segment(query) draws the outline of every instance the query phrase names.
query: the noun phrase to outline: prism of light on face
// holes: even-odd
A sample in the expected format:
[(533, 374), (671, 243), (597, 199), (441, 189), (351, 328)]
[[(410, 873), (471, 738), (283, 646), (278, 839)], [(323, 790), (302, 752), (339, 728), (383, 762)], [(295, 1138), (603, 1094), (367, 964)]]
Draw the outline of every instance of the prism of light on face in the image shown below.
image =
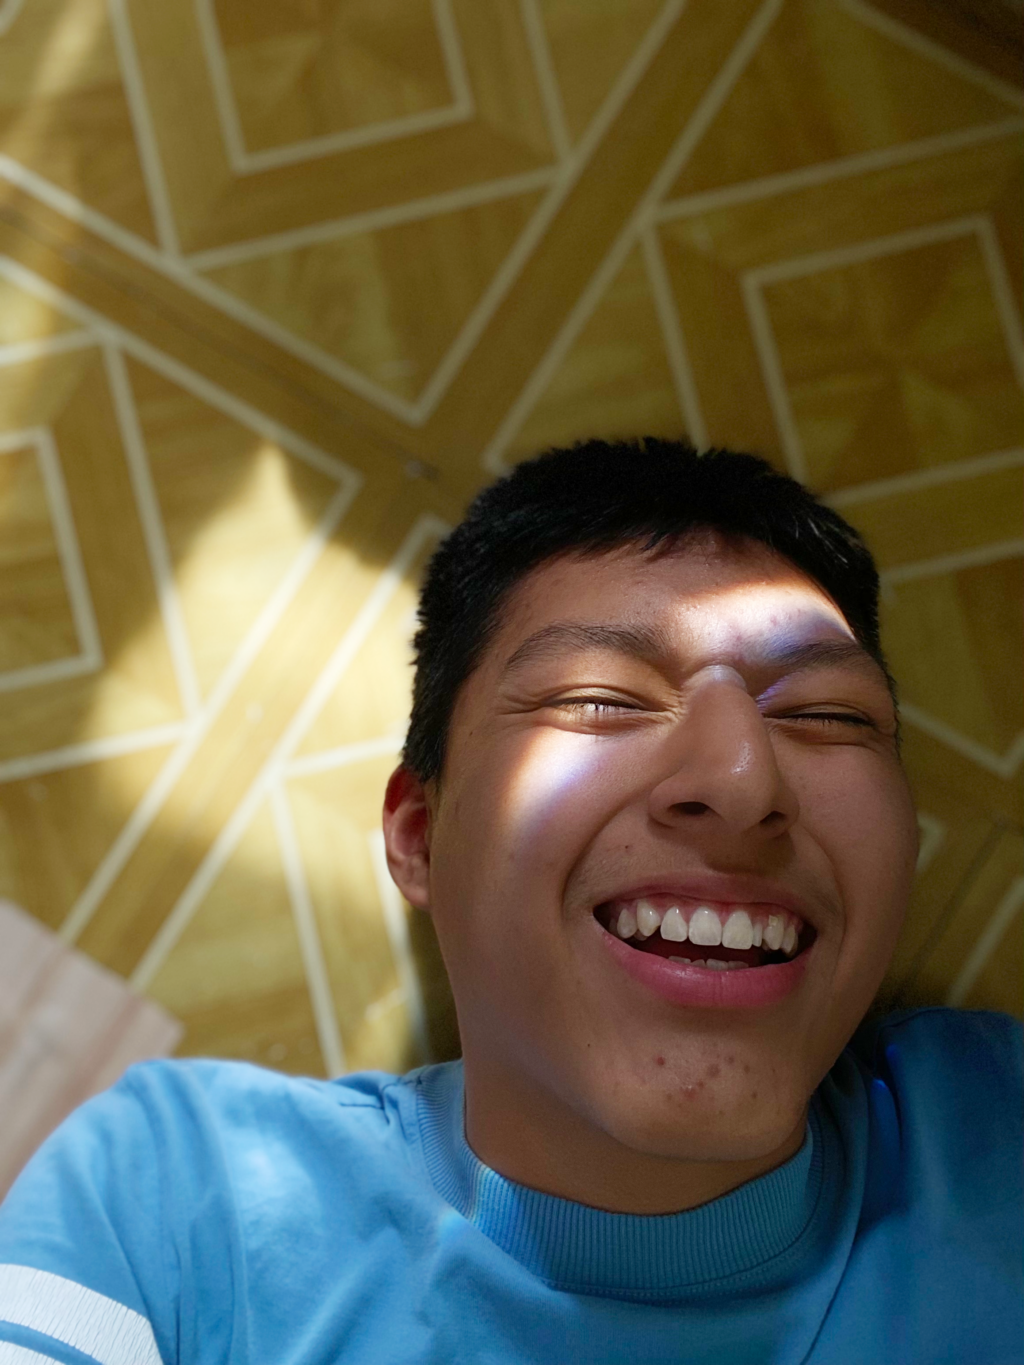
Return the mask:
[(597, 736), (552, 728), (537, 729), (528, 736), (524, 750), (511, 776), (503, 804), (502, 817), (506, 828), (514, 832), (521, 846), (528, 846), (550, 818), (573, 794), (584, 795), (607, 769), (609, 758), (608, 745)]
[(727, 653), (735, 658), (756, 660), (773, 657), (837, 631), (850, 640), (854, 635), (839, 609), (827, 599), (822, 591), (810, 584), (748, 584), (702, 593), (697, 602), (681, 606), (681, 615), (685, 631), (692, 648), (708, 658)]

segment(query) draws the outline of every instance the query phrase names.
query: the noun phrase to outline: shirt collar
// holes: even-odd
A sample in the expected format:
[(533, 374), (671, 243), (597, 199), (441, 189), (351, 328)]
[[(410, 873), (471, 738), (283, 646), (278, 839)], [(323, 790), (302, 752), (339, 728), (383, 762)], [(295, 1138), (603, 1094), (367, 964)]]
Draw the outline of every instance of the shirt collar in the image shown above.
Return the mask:
[(781, 1166), (708, 1203), (682, 1213), (650, 1216), (612, 1213), (548, 1195), (506, 1179), (479, 1161), (465, 1139), (463, 1115), (463, 1075), (461, 1063), (448, 1063), (414, 1072), (419, 1125), (425, 1160), (433, 1184), (444, 1199), (491, 1240), (535, 1275), (560, 1289), (650, 1301), (678, 1296), (733, 1276), (748, 1273), (780, 1257), (800, 1240), (821, 1203), (826, 1145), (836, 1151), (832, 1169), (842, 1169), (842, 1143), (815, 1099), (811, 1104), (806, 1138), (798, 1152)]

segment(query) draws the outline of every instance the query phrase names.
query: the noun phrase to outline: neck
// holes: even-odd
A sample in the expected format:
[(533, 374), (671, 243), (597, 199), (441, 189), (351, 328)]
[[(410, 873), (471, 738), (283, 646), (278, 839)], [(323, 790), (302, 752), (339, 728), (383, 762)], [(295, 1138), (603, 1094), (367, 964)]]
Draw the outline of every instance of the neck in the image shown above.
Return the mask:
[(713, 1200), (783, 1164), (799, 1150), (806, 1132), (807, 1111), (783, 1141), (762, 1155), (734, 1160), (691, 1159), (654, 1153), (624, 1143), (527, 1076), (495, 1070), (492, 1059), (478, 1067), (469, 1055), (464, 1058), (466, 1139), (478, 1159), (505, 1178), (538, 1191), (610, 1212), (647, 1215), (682, 1212)]

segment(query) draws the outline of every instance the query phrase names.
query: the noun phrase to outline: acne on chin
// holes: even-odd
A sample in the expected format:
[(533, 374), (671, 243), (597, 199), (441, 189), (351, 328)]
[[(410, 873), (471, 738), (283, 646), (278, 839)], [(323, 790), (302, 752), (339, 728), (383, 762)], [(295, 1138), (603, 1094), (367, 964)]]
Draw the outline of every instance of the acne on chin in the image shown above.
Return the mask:
[(790, 1083), (781, 1085), (777, 1068), (747, 1060), (736, 1050), (737, 1063), (733, 1068), (722, 1064), (721, 1053), (711, 1044), (700, 1057), (684, 1046), (668, 1049), (664, 1066), (657, 1065), (652, 1054), (642, 1082), (638, 1084), (635, 1069), (621, 1092), (624, 1102), (613, 1111), (607, 1105), (601, 1126), (621, 1144), (643, 1155), (704, 1163), (758, 1161), (776, 1153), (787, 1144), (795, 1151), (800, 1145), (808, 1098), (814, 1086), (795, 1073)]

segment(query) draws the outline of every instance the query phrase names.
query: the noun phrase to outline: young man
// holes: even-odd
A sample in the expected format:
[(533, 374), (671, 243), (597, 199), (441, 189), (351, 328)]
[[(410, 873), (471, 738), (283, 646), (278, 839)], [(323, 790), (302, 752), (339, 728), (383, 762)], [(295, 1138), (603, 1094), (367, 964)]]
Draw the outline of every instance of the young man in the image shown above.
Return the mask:
[(881, 1365), (1008, 1365), (1022, 1360), (1021, 1027), (1003, 1014), (913, 1010), (861, 1028), (900, 932), (916, 859), (916, 821), (898, 753), (897, 710), (877, 639), (877, 573), (855, 532), (801, 488), (752, 457), (650, 441), (642, 445), (589, 444), (532, 461), (483, 494), (434, 558), (423, 593), (413, 714), (403, 762), (388, 784), (383, 820), (392, 875), (409, 901), (433, 915), (457, 1003), (465, 1059), (396, 1078), (372, 1072), (327, 1084), (211, 1061), (145, 1064), (75, 1114), (41, 1150), (10, 1194), (0, 1222), (0, 1365), (230, 1362), (280, 1365), (485, 1362)]

